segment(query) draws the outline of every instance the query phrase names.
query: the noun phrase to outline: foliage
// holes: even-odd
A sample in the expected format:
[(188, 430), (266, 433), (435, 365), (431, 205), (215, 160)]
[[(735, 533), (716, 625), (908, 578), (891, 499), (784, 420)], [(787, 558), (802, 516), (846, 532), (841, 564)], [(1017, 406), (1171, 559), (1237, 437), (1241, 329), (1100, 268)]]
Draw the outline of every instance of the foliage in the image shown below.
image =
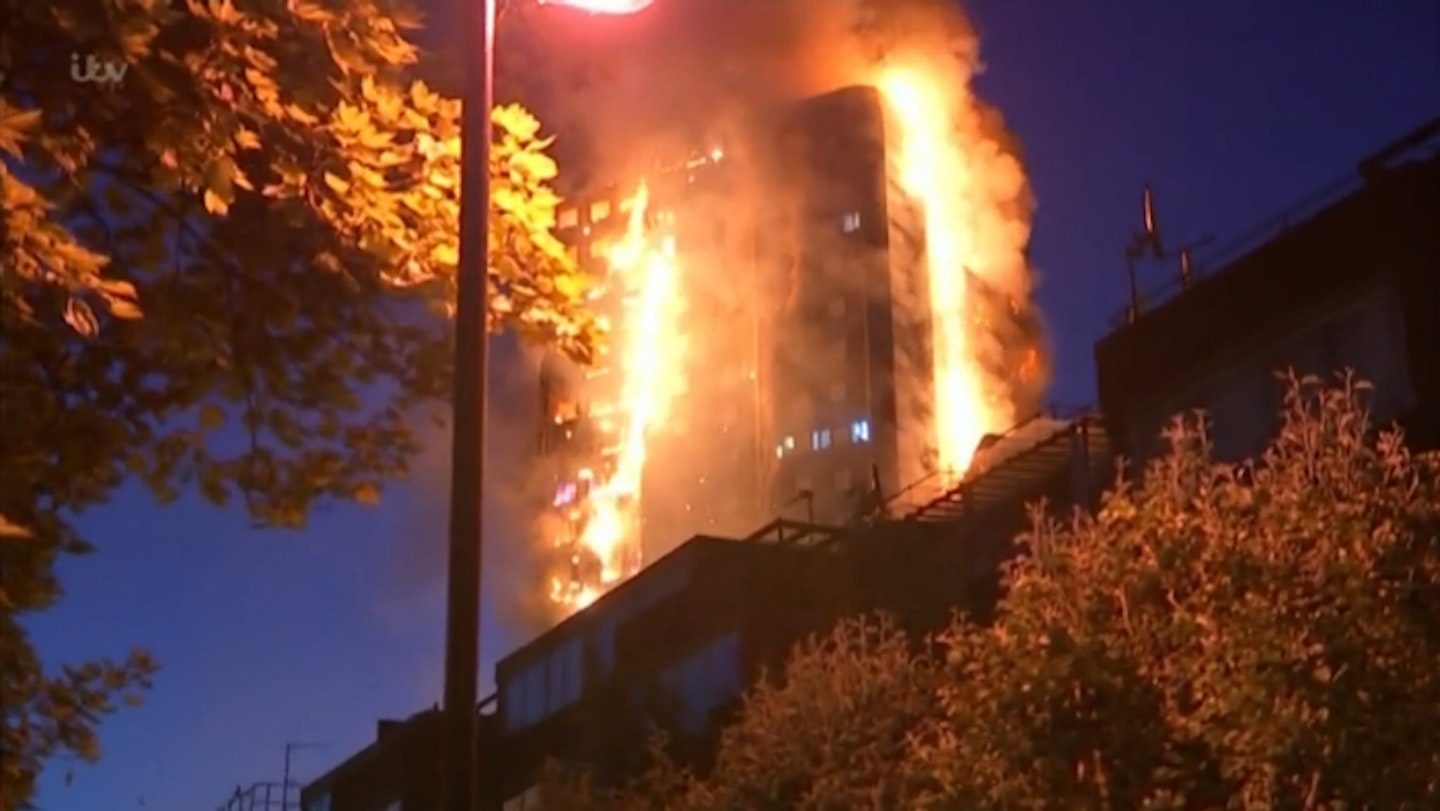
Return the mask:
[(1349, 382), (1327, 389), (1313, 379), (1291, 382), (1279, 436), (1257, 463), (1238, 466), (1213, 464), (1203, 422), (1177, 422), (1168, 433), (1173, 452), (1150, 467), (1142, 483), (1110, 493), (1098, 515), (1064, 527), (1042, 522), (1028, 538), (1031, 554), (1013, 565), (999, 623), (988, 631), (954, 634), (938, 746), (927, 755), (948, 785), (947, 799), (978, 807), (1255, 808), (1432, 808), (1440, 798), (1440, 472), (1440, 457), (1411, 455), (1394, 432), (1371, 438), (1361, 404), (1367, 385)]
[[(28, 797), (36, 764), (55, 748), (91, 750), (78, 734), (33, 735), (52, 721), (32, 714), (63, 704), (94, 705), (79, 689), (61, 701), (43, 697), (65, 680), (45, 681), (18, 618), (52, 605), (61, 593), (52, 568), (58, 555), (89, 549), (70, 523), (78, 512), (104, 502), (124, 480), (139, 480), (164, 502), (191, 488), (219, 505), (239, 500), (262, 526), (301, 527), (310, 508), (333, 498), (375, 502), (385, 481), (404, 476), (417, 443), (412, 406), (446, 396), (450, 372), (448, 327), (425, 311), (451, 308), (458, 251), (459, 104), (408, 78), (419, 56), (405, 35), (417, 22), (406, 0), (262, 0), (239, 7), (229, 0), (68, 0), (36, 4), (0, 2), (0, 204), (0, 391), (0, 507), (5, 699), (4, 810)], [(548, 185), (557, 172), (533, 117), (516, 106), (495, 110), (496, 137), (491, 160), (491, 329), (512, 329), (583, 361), (594, 349), (597, 323), (584, 312), (586, 281), (551, 232), (557, 200)], [(102, 56), (128, 65), (122, 81), (108, 88), (71, 79), (70, 54)], [(129, 673), (148, 672), (149, 662), (132, 658)], [(93, 708), (65, 723), (90, 724)]]
[(681, 809), (788, 808), (814, 810), (909, 808), (924, 786), (925, 776), (910, 768), (909, 742), (932, 713), (940, 663), (926, 651), (919, 651), (898, 627), (885, 618), (858, 617), (841, 621), (831, 631), (800, 643), (787, 659), (782, 678), (760, 681), (748, 694), (738, 721), (723, 732), (716, 761), (703, 781), (670, 758), (662, 736), (653, 748), (652, 767), (622, 791), (606, 792), (596, 788), (587, 776), (551, 771), (545, 784), (546, 796), (559, 807), (605, 811), (639, 811), (643, 809)]
[(758, 686), (720, 748), (717, 768), (664, 808), (714, 807), (1047, 809), (1350, 808), (1421, 809), (1440, 806), (1440, 457), (1407, 452), (1397, 434), (1368, 431), (1362, 403), (1367, 386), (1348, 381), (1332, 387), (1291, 379), (1280, 434), (1259, 461), (1238, 466), (1212, 462), (1206, 426), (1198, 416), (1177, 419), (1168, 434), (1172, 452), (1150, 465), (1141, 481), (1116, 485), (1097, 512), (1060, 525), (1037, 511), (1026, 555), (1006, 566), (1007, 589), (994, 624), (980, 628), (957, 620), (941, 637), (942, 661), (905, 654), (903, 644), (802, 646), (782, 687)]

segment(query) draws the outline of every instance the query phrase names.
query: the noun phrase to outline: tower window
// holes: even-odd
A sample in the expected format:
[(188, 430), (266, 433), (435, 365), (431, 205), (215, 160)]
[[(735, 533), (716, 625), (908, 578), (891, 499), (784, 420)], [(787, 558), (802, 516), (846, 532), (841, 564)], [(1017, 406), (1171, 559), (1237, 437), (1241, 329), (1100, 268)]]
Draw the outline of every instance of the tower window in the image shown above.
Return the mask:
[(812, 449), (819, 450), (827, 448), (832, 444), (832, 435), (830, 429), (819, 429), (812, 432)]
[(856, 443), (865, 443), (870, 441), (870, 427), (867, 420), (859, 420), (851, 424), (851, 440)]
[(859, 230), (861, 226), (861, 216), (859, 212), (850, 212), (843, 215), (841, 219), (841, 228), (842, 232), (848, 234), (853, 233)]

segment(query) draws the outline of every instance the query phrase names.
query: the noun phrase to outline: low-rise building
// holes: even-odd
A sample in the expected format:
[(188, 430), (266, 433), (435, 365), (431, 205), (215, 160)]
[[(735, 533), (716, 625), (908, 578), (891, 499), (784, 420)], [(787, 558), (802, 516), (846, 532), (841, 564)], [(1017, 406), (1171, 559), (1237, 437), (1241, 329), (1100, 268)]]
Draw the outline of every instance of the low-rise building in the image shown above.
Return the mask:
[(1162, 450), (1161, 429), (1175, 413), (1200, 408), (1208, 412), (1216, 455), (1235, 461), (1257, 454), (1274, 434), (1284, 386), (1275, 376), (1283, 368), (1328, 379), (1347, 367), (1375, 386), (1368, 403), (1376, 423), (1398, 422), (1417, 447), (1440, 448), (1440, 201), (1440, 158), (1432, 151), (1440, 141), (1440, 118), (1361, 163), (1355, 176), (1261, 227), (1239, 243), (1187, 264), (1175, 287), (1152, 297), (1150, 306), (1135, 306), (1095, 348), (1101, 406), (1109, 427), (1127, 454), (1141, 459)]
[[(300, 811), (433, 811), (439, 807), (441, 787), (443, 717), (440, 710), (432, 708), (402, 720), (379, 720), (374, 741), (302, 788), (300, 795)], [(498, 740), (493, 698), (480, 706), (477, 755), (483, 766), (479, 793), (482, 808), (497, 808), (499, 777), (492, 769)]]

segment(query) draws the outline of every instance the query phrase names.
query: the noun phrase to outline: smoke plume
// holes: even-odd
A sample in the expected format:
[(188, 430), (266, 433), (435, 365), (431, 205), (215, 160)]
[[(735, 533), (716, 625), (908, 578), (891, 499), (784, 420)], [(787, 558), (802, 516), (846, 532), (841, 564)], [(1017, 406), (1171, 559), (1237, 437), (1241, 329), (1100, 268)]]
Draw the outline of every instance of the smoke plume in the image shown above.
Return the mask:
[[(1027, 253), (1034, 202), (1015, 140), (998, 112), (974, 96), (969, 82), (980, 68), (977, 34), (953, 0), (667, 0), (632, 18), (587, 17), (555, 6), (516, 10), (505, 19), (500, 64), (501, 94), (524, 99), (557, 135), (564, 191), (581, 199), (613, 183), (625, 184), (698, 148), (722, 148), (739, 169), (722, 200), (687, 208), (686, 216), (714, 223), (714, 233), (684, 255), (687, 294), (684, 334), (691, 397), (685, 413), (676, 415), (684, 441), (656, 442), (647, 461), (645, 558), (650, 561), (693, 534), (740, 535), (786, 506), (762, 503), (753, 475), (775, 447), (757, 426), (779, 417), (801, 423), (825, 403), (766, 398), (765, 381), (784, 375), (812, 379), (818, 392), (843, 360), (830, 340), (787, 325), (810, 284), (842, 292), (860, 286), (853, 245), (835, 241), (835, 262), (816, 262), (814, 240), (802, 274), (796, 248), (800, 201), (794, 190), (746, 159), (774, 148), (753, 138), (755, 118), (797, 99), (852, 85), (875, 86), (896, 109), (883, 129), (892, 157), (887, 260), (902, 265), (893, 284), (900, 419), (926, 423), (928, 440), (901, 446), (898, 480), (881, 484), (896, 491), (944, 461), (963, 469), (981, 435), (1004, 430), (1038, 409), (1049, 381), (1049, 361)], [(926, 150), (903, 115), (904, 76), (924, 76), (923, 124), (944, 143), (932, 166), (912, 166)], [(764, 417), (746, 423), (729, 410), (694, 404), (758, 397)], [(751, 286), (736, 269), (758, 259), (792, 271)], [(936, 300), (946, 289), (926, 280), (938, 272), (951, 275), (963, 294)], [(940, 320), (962, 331), (937, 349)], [(926, 173), (943, 183), (927, 199), (918, 186)], [(753, 316), (757, 296), (770, 319)], [(814, 264), (830, 269), (828, 278), (817, 278)]]

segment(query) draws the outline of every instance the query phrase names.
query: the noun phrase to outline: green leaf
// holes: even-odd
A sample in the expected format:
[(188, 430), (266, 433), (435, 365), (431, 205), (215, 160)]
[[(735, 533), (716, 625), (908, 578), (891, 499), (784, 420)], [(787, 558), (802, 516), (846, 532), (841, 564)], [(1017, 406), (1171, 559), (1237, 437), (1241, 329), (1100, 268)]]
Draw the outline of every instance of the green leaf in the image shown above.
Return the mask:
[(210, 213), (216, 215), (225, 215), (228, 211), (229, 205), (222, 197), (209, 188), (203, 191), (203, 203), (206, 210)]
[[(55, 566), (105, 537), (82, 538), (79, 526), (102, 532), (105, 522), (76, 520), (134, 482), (149, 490), (158, 508), (196, 492), (265, 526), (303, 526), (318, 499), (337, 496), (371, 504), (411, 468), (424, 427), (395, 417), (419, 407), (442, 409), (449, 386), (449, 335), (444, 323), (393, 317), (418, 299), (429, 311), (449, 312), (457, 250), (460, 102), (400, 78), (417, 54), (398, 29), (409, 10), (318, 2), (239, 9), (233, 0), (125, 4), (56, 0), (35, 13), (6, 16), (7, 43), (109, 42), (145, 71), (145, 82), (125, 82), (122, 115), (108, 101), (78, 119), (21, 109), (0, 98), (0, 197), (7, 238), (0, 278), (5, 340), (0, 341), (0, 391), (26, 398), (0, 421), (0, 465), (8, 517), (32, 534), (24, 554), (5, 558), (4, 617), (34, 616), (62, 598)], [(519, 108), (508, 108), (509, 131), (497, 130), (497, 149), (527, 156), (491, 177), (502, 207), (492, 219), (491, 261), (498, 287), (515, 292), (488, 313), (493, 329), (511, 328), (576, 360), (588, 359), (601, 335), (552, 232), (554, 208), (539, 122)], [(54, 757), (101, 752), (97, 729), (109, 709), (78, 710), (120, 702), (119, 677), (92, 661), (90, 690), (66, 693), (63, 668), (39, 655), (23, 634), (0, 628), (6, 643), (6, 684), (23, 691), (7, 721), (0, 808), (17, 808), (33, 797), (36, 776)]]
[(38, 109), (30, 110), (22, 110), (10, 107), (0, 100), (0, 149), (17, 159), (22, 158), (22, 145), (30, 133), (41, 121), (42, 111)]
[(262, 145), (259, 136), (254, 132), (240, 127), (235, 133), (233, 139), (237, 147), (246, 150), (256, 150), (260, 149)]
[(380, 489), (376, 484), (369, 482), (364, 482), (356, 485), (352, 496), (357, 503), (366, 506), (374, 506), (379, 504), (380, 500)]

